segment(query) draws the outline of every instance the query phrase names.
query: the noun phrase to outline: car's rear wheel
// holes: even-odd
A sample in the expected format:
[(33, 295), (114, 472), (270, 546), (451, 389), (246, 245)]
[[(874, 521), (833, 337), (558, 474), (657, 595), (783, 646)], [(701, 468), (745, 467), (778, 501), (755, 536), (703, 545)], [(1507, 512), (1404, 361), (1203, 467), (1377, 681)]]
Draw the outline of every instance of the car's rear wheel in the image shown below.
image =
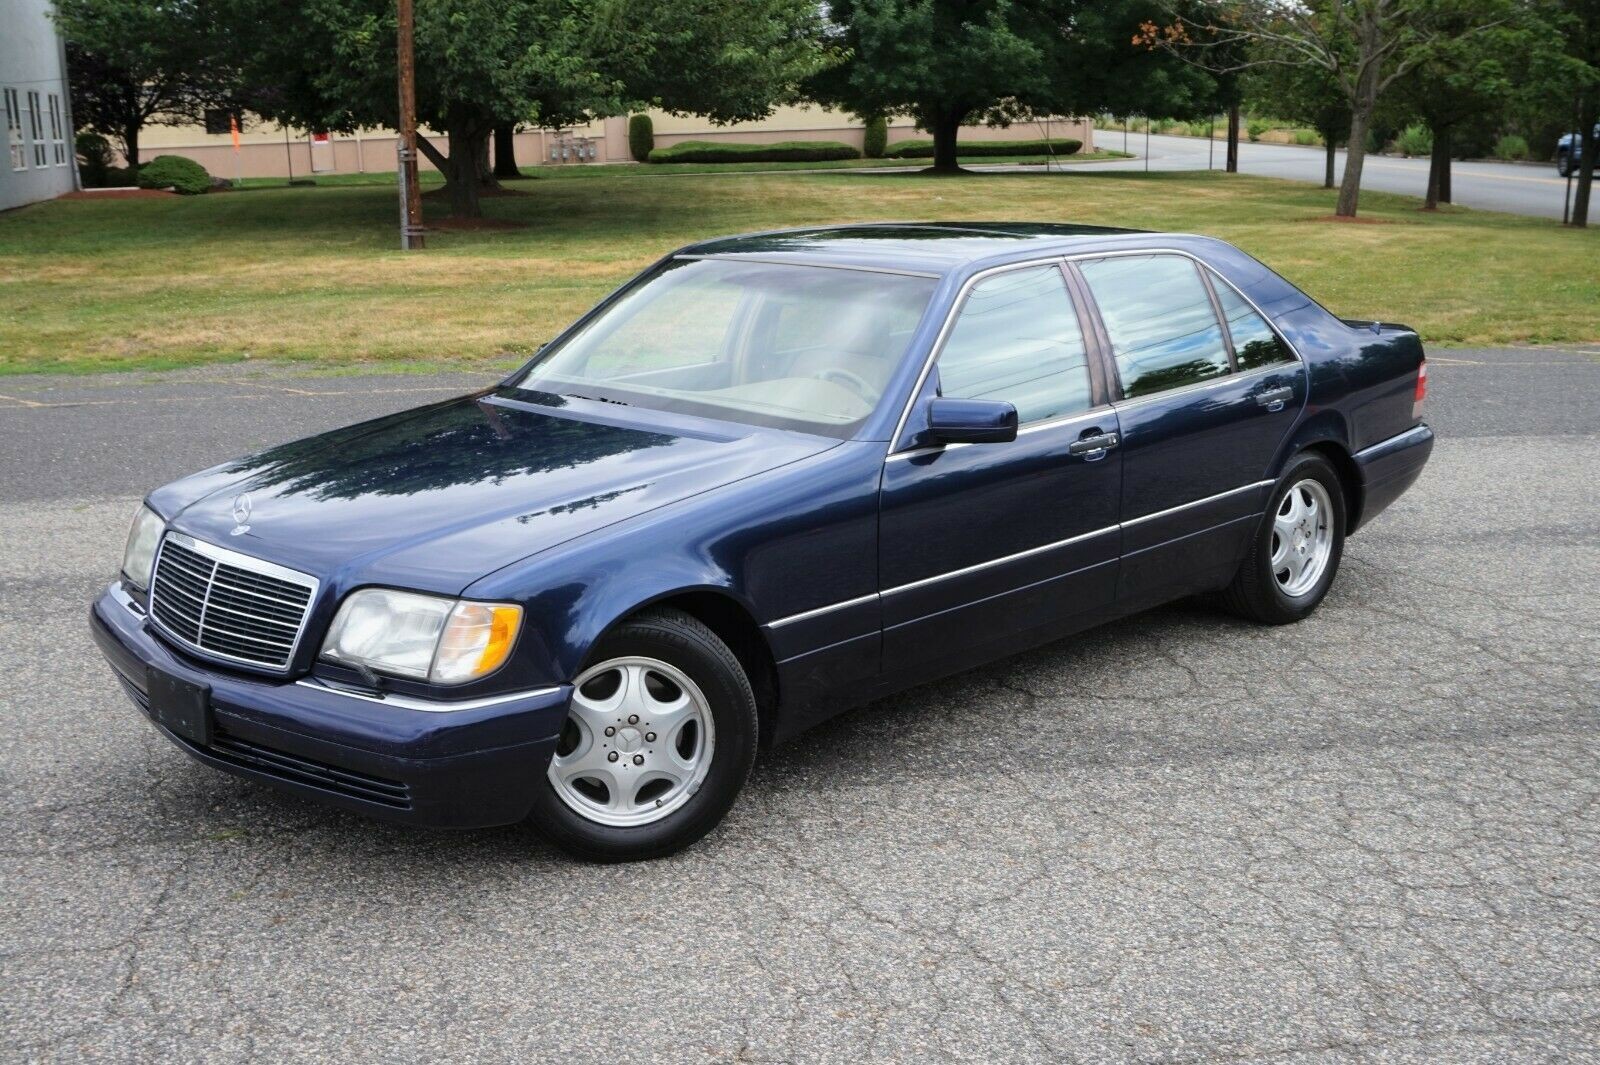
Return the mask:
[(1573, 171), (1572, 158), (1571, 154), (1566, 152), (1558, 153), (1557, 160), (1558, 175), (1564, 178), (1570, 176)]
[(1343, 489), (1336, 469), (1321, 455), (1310, 453), (1296, 457), (1276, 484), (1248, 554), (1230, 586), (1223, 593), (1223, 602), (1236, 612), (1266, 624), (1283, 624), (1299, 621), (1314, 611), (1330, 589), (1341, 561), (1346, 519)]
[(532, 813), (533, 825), (554, 842), (580, 856), (604, 862), (661, 857), (691, 844), (716, 826), (731, 806), (750, 771), (756, 750), (757, 716), (752, 688), (736, 656), (710, 629), (689, 615), (662, 609), (628, 620), (601, 641), (588, 666), (576, 679), (568, 716)]

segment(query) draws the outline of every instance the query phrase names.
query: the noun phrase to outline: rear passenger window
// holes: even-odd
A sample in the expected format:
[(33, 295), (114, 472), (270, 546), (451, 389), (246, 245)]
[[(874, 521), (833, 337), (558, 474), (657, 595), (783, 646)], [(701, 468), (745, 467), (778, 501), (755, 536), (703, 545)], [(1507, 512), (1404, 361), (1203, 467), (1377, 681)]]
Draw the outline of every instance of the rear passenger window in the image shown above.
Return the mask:
[(1286, 345), (1255, 310), (1226, 282), (1212, 279), (1233, 342), (1238, 370), (1245, 371), (1293, 360), (1294, 356)]
[(1091, 290), (1108, 332), (1125, 396), (1130, 398), (1181, 387), (1228, 374), (1231, 368), (1226, 342), (1208, 294), (1194, 263), (1177, 255), (1122, 256), (1083, 262), (1078, 265)]
[(1087, 409), (1091, 406), (1086, 350), (1078, 319), (1059, 268), (1052, 265), (1006, 272), (979, 282), (970, 292), (939, 356), (940, 394), (947, 397), (1009, 401), (1017, 407), (1020, 422), (1037, 421)]

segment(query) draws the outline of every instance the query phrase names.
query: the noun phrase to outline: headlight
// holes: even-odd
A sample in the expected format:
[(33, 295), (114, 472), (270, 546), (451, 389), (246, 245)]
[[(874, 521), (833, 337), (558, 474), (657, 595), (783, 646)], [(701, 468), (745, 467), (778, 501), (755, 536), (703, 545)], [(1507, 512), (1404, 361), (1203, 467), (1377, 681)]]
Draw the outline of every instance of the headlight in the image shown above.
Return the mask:
[(455, 684), (479, 678), (496, 670), (507, 659), (520, 627), (522, 609), (516, 605), (468, 602), (384, 589), (362, 589), (351, 594), (344, 600), (326, 639), (321, 654), (326, 659), (439, 684)]
[(123, 576), (140, 590), (148, 590), (155, 555), (164, 527), (164, 521), (146, 506), (141, 506), (135, 517), (126, 543), (122, 569)]

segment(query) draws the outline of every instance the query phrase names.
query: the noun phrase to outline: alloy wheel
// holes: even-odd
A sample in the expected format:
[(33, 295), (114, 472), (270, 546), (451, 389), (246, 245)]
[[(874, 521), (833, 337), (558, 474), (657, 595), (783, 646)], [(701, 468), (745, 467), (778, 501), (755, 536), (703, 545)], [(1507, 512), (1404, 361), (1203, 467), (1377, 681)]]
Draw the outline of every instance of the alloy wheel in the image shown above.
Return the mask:
[(666, 662), (646, 656), (609, 659), (585, 671), (576, 681), (566, 722), (547, 774), (557, 794), (567, 806), (586, 819), (612, 827), (633, 827), (661, 820), (686, 803), (701, 786), (711, 765), (715, 746), (715, 732), (709, 705), (699, 687), (683, 672)]
[(1308, 478), (1295, 483), (1282, 498), (1273, 522), (1270, 564), (1277, 586), (1286, 595), (1294, 599), (1307, 594), (1315, 588), (1326, 570), (1333, 551), (1333, 506), (1326, 487), (1319, 480)]

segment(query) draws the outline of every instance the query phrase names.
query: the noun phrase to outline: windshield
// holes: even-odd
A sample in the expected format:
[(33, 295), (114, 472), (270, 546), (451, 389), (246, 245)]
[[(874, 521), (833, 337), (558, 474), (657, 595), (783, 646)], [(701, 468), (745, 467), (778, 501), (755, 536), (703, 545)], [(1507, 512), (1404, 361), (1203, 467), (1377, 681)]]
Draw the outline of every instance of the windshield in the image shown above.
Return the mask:
[(931, 278), (833, 268), (709, 259), (672, 261), (638, 284), (567, 340), (540, 354), (518, 388), (846, 437), (874, 409), (931, 298), (936, 282)]

